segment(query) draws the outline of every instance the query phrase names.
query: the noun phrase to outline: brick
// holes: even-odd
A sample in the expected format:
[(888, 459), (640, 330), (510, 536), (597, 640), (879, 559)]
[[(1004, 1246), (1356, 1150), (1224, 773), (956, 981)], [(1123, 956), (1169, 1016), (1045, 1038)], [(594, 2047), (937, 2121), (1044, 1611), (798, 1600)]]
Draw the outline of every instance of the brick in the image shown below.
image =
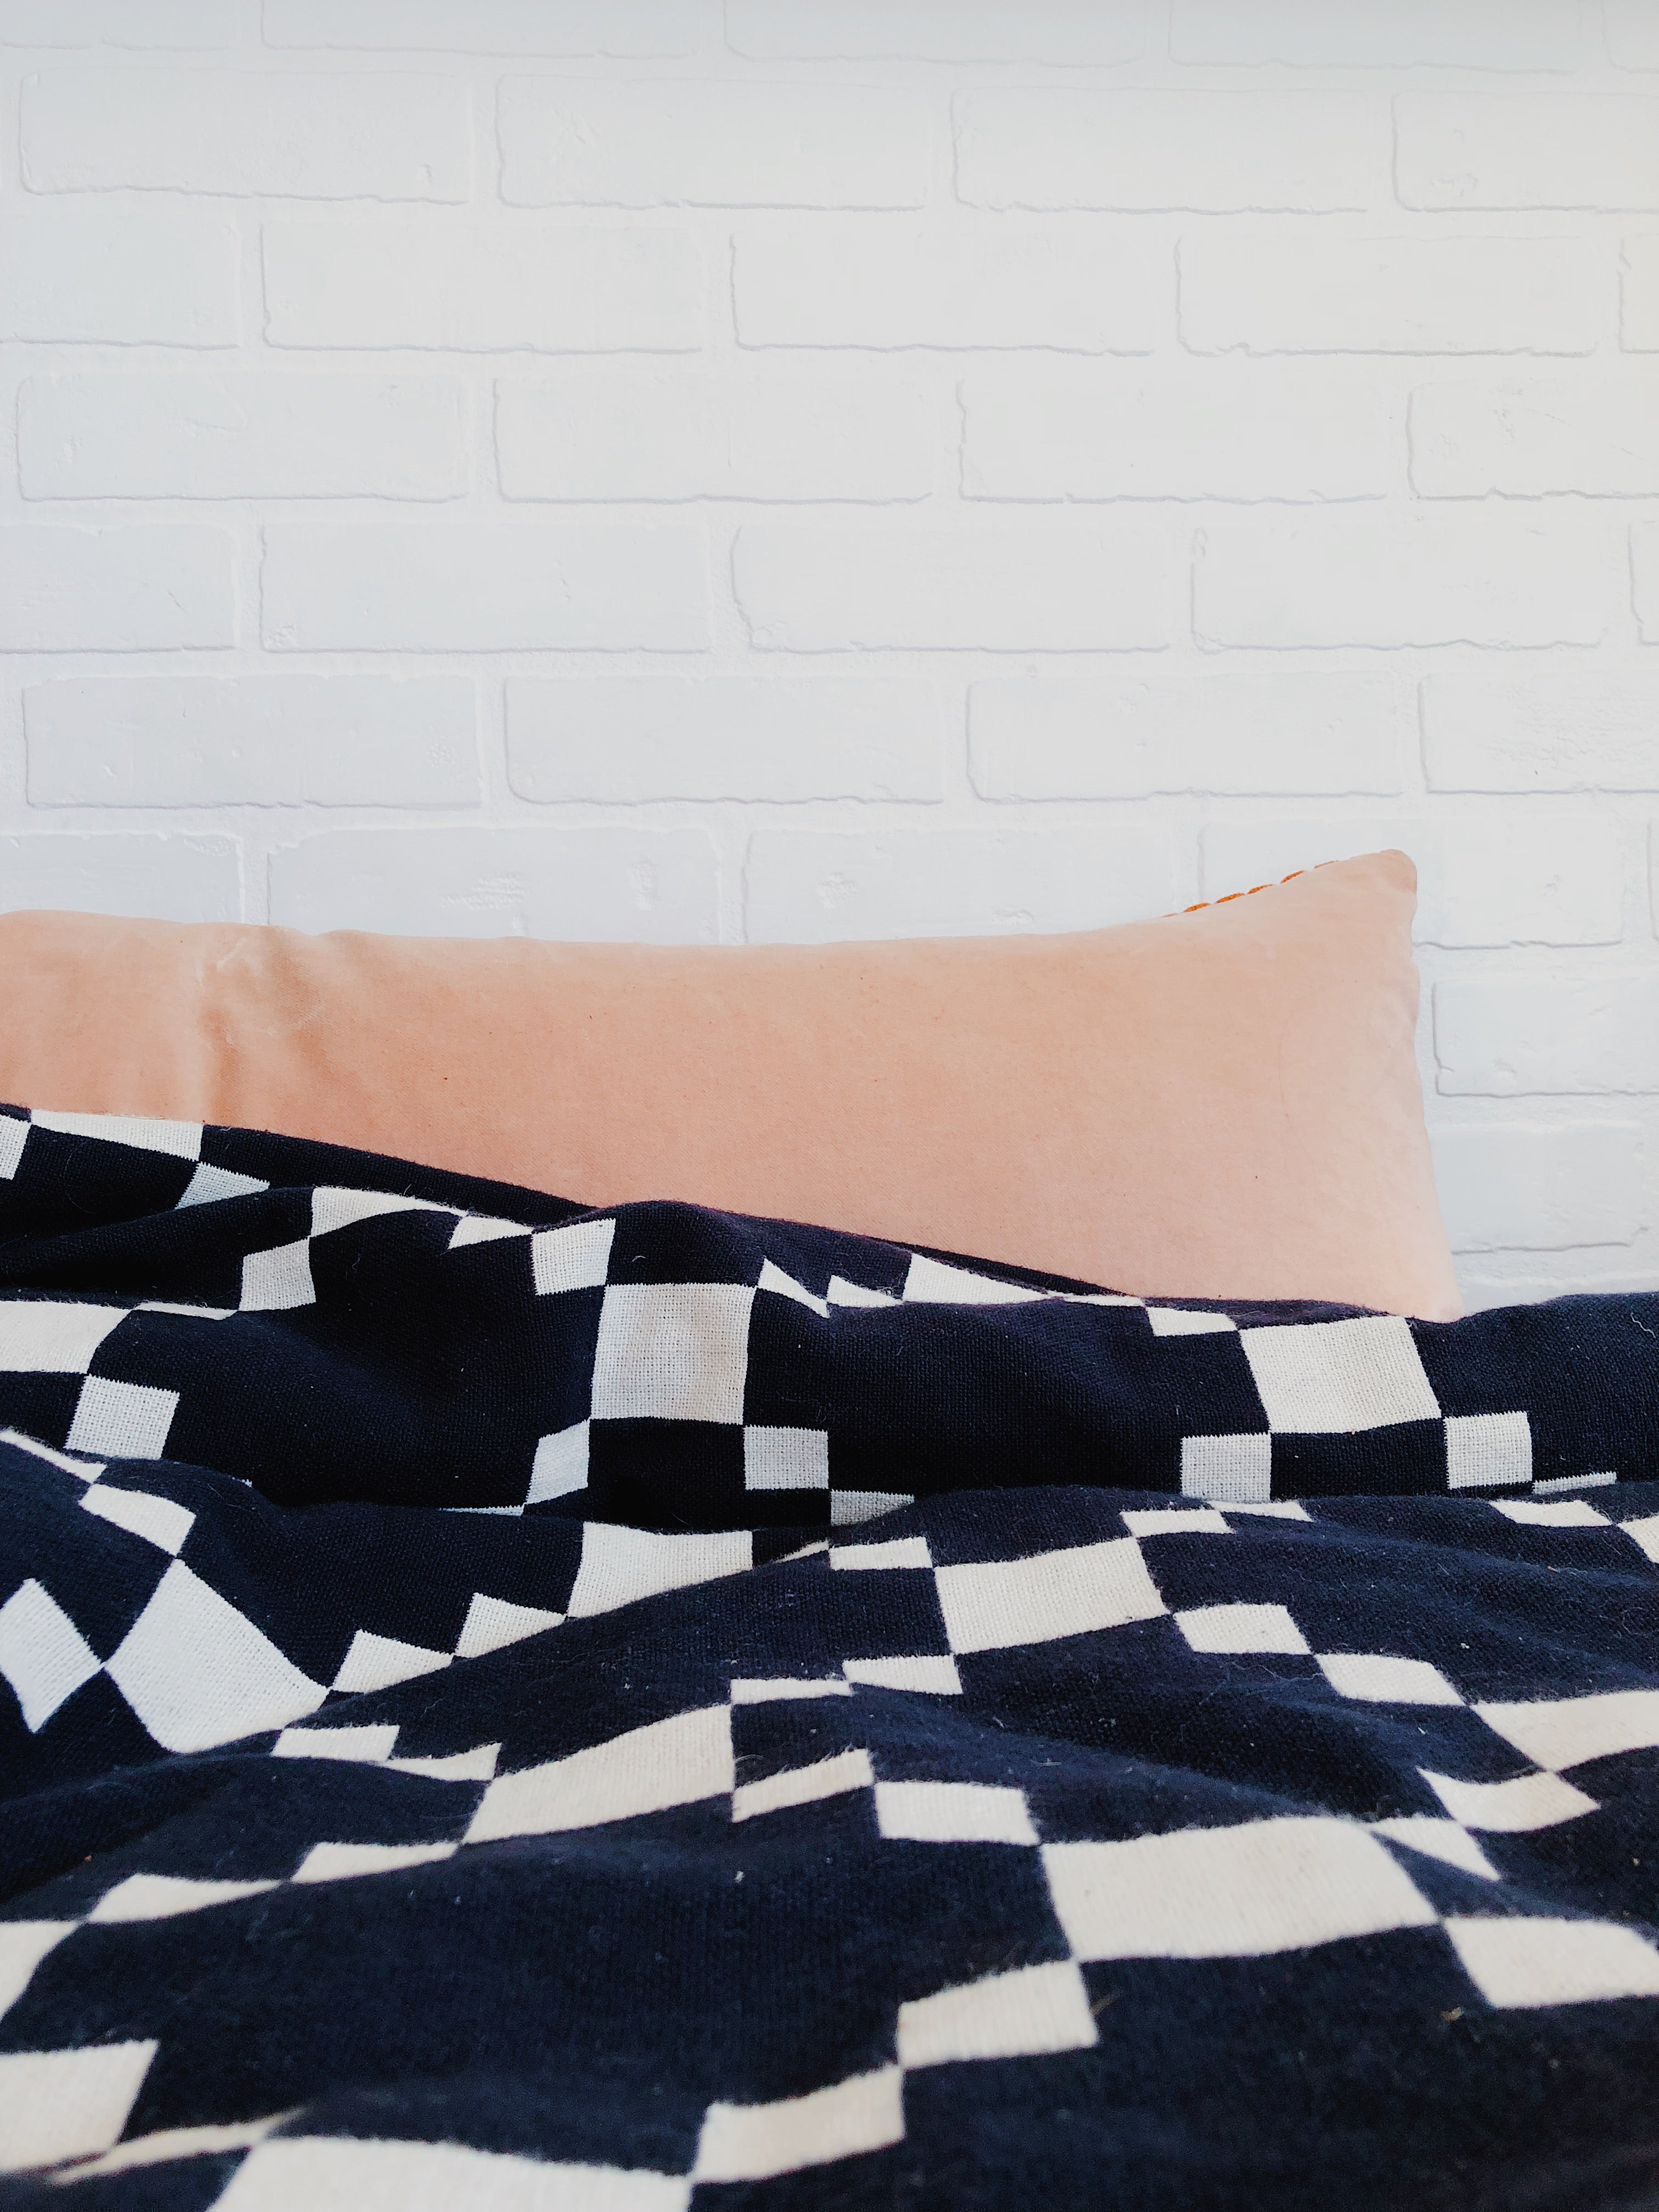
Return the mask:
[(1659, 100), (1626, 95), (1504, 93), (1403, 95), (1396, 103), (1396, 183), (1401, 204), (1417, 209), (1659, 208)]
[(233, 45), (237, 34), (236, 0), (146, 0), (138, 7), (130, 0), (0, 0), (0, 46), (36, 46), (45, 48), (83, 48), (103, 45), (118, 48), (210, 49)]
[(1650, 0), (1603, 0), (1607, 33), (1612, 58), (1618, 66), (1632, 70), (1659, 70), (1659, 17), (1656, 16)]
[(24, 183), (36, 191), (95, 191), (125, 187), (218, 194), (457, 202), (468, 197), (471, 178), (468, 94), (465, 85), (437, 75), (328, 75), (254, 70), (58, 67), (27, 81), (22, 93), (21, 146)]
[(763, 58), (896, 58), (1110, 64), (1139, 58), (1146, 41), (1146, 9), (1141, 0), (909, 0), (898, 8), (887, 0), (726, 0), (727, 44), (738, 54)]
[(907, 830), (872, 834), (760, 830), (750, 837), (745, 874), (745, 933), (750, 941), (812, 943), (931, 935), (1000, 934), (1104, 926), (1166, 911), (1182, 902), (1185, 890), (1164, 842), (1137, 826), (1097, 824), (1084, 829)]
[(267, 342), (277, 347), (448, 349), (471, 352), (521, 349), (541, 352), (690, 351), (702, 346), (704, 325), (704, 276), (696, 241), (685, 233), (670, 230), (574, 229), (384, 218), (269, 222), (263, 232)]
[(706, 832), (584, 826), (579, 829), (380, 829), (323, 833), (273, 854), (270, 864), (270, 912), (274, 922), (313, 931), (343, 928), (474, 939), (513, 936), (580, 941), (711, 943), (717, 936), (718, 869), (714, 842)]
[(1291, 362), (1259, 364), (1241, 361), (1165, 365), (1154, 374), (1111, 364), (1027, 363), (971, 371), (959, 386), (963, 428), (962, 489), (968, 498), (1088, 501), (1132, 498), (1316, 501), (1378, 497), (1390, 489), (1395, 472), (1391, 401), (1370, 372)]
[(1286, 224), (1249, 235), (1218, 232), (1183, 239), (1180, 249), (1181, 331), (1184, 341), (1194, 352), (1584, 354), (1595, 349), (1602, 331), (1604, 274), (1584, 238), (1358, 237), (1328, 234), (1314, 225)]
[(895, 648), (1057, 651), (1147, 648), (1168, 643), (1173, 629), (1169, 562), (1162, 531), (1137, 520), (1091, 529), (1058, 525), (1041, 528), (885, 530), (750, 526), (739, 532), (732, 559), (736, 598), (757, 648), (801, 652)]
[(937, 802), (944, 797), (942, 703), (932, 684), (913, 679), (754, 679), (734, 676), (699, 678), (646, 676), (592, 680), (510, 677), (507, 684), (507, 760), (511, 787), (521, 798), (538, 802), (587, 801), (628, 804), (667, 799), (787, 802), (825, 799)]
[(1369, 97), (1331, 92), (1322, 94), (1000, 88), (959, 94), (955, 107), (958, 196), (969, 204), (998, 210), (1361, 210), (1390, 201), (1390, 131), (1385, 106)]
[(1659, 100), (1613, 93), (1420, 93), (1395, 100), (1395, 183), (1406, 208), (1659, 208)]
[(150, 524), (93, 529), (25, 523), (0, 526), (0, 651), (205, 649), (236, 642), (235, 540), (227, 531), (189, 525)]
[(690, 55), (699, 44), (700, 11), (694, 0), (264, 0), (264, 39), (269, 46), (491, 53), (577, 58), (664, 58)]
[(1409, 437), (1413, 488), (1420, 497), (1474, 497), (1492, 494), (1528, 496), (1569, 493), (1618, 497), (1659, 494), (1659, 374), (1639, 377), (1433, 384), (1417, 388), (1409, 399)]
[(1602, 638), (1623, 592), (1603, 538), (1577, 520), (1537, 522), (1504, 513), (1395, 516), (1339, 510), (1281, 521), (1227, 521), (1203, 532), (1194, 565), (1193, 623), (1201, 644), (1267, 647), (1595, 644)]
[(1598, 1121), (1555, 1125), (1498, 1123), (1441, 1127), (1432, 1134), (1437, 1184), (1449, 1239), (1455, 1251), (1549, 1250), (1631, 1243), (1646, 1224), (1647, 1212), (1642, 1188), (1643, 1149), (1640, 1126), (1629, 1121)]
[(1583, 59), (1582, 24), (1575, 0), (1461, 0), (1450, 7), (1437, 0), (1175, 0), (1170, 51), (1180, 62), (1222, 64), (1391, 68), (1433, 65), (1519, 71), (1571, 70)]
[(959, 230), (870, 217), (848, 224), (777, 225), (736, 234), (733, 254), (733, 292), (738, 341), (745, 347), (1050, 349), (1084, 353), (1149, 353), (1169, 321), (1174, 276), (1167, 250), (1153, 240), (1074, 226), (1040, 228), (995, 222)]
[(1565, 945), (1617, 943), (1623, 932), (1623, 871), (1615, 823), (1599, 811), (1580, 808), (1537, 810), (1521, 805), (1423, 816), (1212, 822), (1202, 831), (1201, 895), (1213, 898), (1331, 860), (1394, 847), (1407, 851), (1418, 865), (1419, 878), (1416, 935), (1418, 941), (1455, 949), (1528, 944)]
[(271, 650), (501, 651), (516, 649), (697, 650), (708, 642), (708, 589), (702, 538), (690, 530), (471, 518), (441, 523), (293, 521), (267, 527), (262, 584), (264, 643)]
[(1659, 672), (1586, 671), (1540, 671), (1515, 676), (1449, 673), (1427, 678), (1421, 687), (1420, 710), (1424, 765), (1429, 789), (1450, 792), (1659, 790)]
[(0, 909), (85, 912), (184, 922), (236, 921), (240, 918), (240, 852), (235, 842), (222, 837), (116, 834), (76, 836), (38, 833), (0, 838)]
[(222, 213), (191, 207), (102, 200), (9, 206), (0, 217), (0, 338), (48, 343), (152, 343), (194, 348), (229, 347), (240, 341), (241, 242), (234, 221)]
[(972, 684), (969, 696), (970, 768), (975, 789), (992, 800), (1145, 797), (1161, 793), (1391, 793), (1399, 790), (1402, 696), (1392, 675), (1299, 672), (1128, 678), (1027, 677), (989, 678)]
[(911, 208), (921, 205), (927, 196), (932, 156), (929, 113), (920, 95), (904, 90), (684, 80), (659, 83), (525, 76), (503, 80), (498, 106), (501, 198), (512, 205), (562, 204)]
[(1635, 526), (1632, 532), (1632, 577), (1635, 605), (1642, 639), (1649, 644), (1659, 643), (1659, 524), (1646, 523)]
[(501, 487), (510, 499), (672, 501), (715, 497), (762, 501), (909, 501), (925, 498), (933, 489), (937, 431), (933, 395), (917, 386), (845, 376), (646, 374), (584, 370), (545, 379), (505, 380), (497, 385), (495, 428)]
[(1659, 234), (1626, 240), (1621, 259), (1621, 339), (1626, 349), (1632, 351), (1659, 351)]
[(72, 678), (30, 685), (23, 697), (29, 800), (34, 805), (175, 806), (320, 805), (401, 806), (465, 805), (480, 798), (474, 685), (455, 675), (394, 679), (370, 674)]
[(125, 372), (28, 379), (19, 393), (18, 435), (21, 487), (25, 498), (259, 498), (359, 496), (417, 500), (453, 499), (466, 488), (462, 386), (453, 380), (240, 371), (227, 374), (149, 374)]
[(1638, 1093), (1659, 1091), (1659, 975), (1650, 969), (1440, 981), (1434, 988), (1434, 1036), (1442, 1093), (1500, 1097), (1534, 1094)]

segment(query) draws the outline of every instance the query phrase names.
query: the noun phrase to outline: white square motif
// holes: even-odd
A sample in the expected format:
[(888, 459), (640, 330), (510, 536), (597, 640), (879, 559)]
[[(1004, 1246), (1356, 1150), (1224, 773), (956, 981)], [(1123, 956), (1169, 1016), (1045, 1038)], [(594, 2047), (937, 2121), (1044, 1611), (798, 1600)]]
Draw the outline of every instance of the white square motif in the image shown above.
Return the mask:
[(179, 1208), (223, 1201), (265, 1191), (270, 1186), (264, 1181), (202, 1162), (197, 1167), (189, 1184), (176, 1203)]
[(1283, 1433), (1350, 1433), (1391, 1424), (1440, 1418), (1441, 1410), (1425, 1374), (1407, 1321), (1397, 1316), (1378, 1315), (1322, 1323), (1270, 1326), (1241, 1331), (1241, 1340), (1272, 1431)]
[(858, 1660), (850, 1659), (844, 1662), (843, 1672), (850, 1684), (934, 1695), (960, 1695), (963, 1686), (953, 1658), (948, 1656), (914, 1655)]
[(158, 2045), (154, 2041), (132, 2041), (49, 2051), (29, 2051), (0, 2056), (0, 2107), (7, 2114), (1, 2159), (4, 2172), (21, 2171), (107, 2150), (119, 2138)]
[(749, 1426), (744, 1429), (744, 1486), (750, 1491), (828, 1490), (830, 1480), (829, 1436), (825, 1431), (803, 1428)]
[(1237, 1325), (1230, 1316), (1220, 1313), (1192, 1310), (1147, 1306), (1147, 1319), (1154, 1335), (1160, 1337), (1235, 1332)]
[(1589, 1501), (1582, 1498), (1544, 1499), (1490, 1500), (1493, 1511), (1519, 1525), (1550, 1528), (1605, 1527), (1610, 1525), (1607, 1516), (1595, 1510)]
[(0, 1179), (12, 1180), (21, 1163), (27, 1139), (30, 1122), (13, 1115), (0, 1116)]
[(1051, 1641), (1158, 1617), (1166, 1610), (1134, 1539), (1128, 1537), (1009, 1561), (953, 1565), (936, 1569), (935, 1580), (951, 1652), (968, 1653)]
[(89, 1376), (82, 1388), (66, 1442), (70, 1449), (112, 1458), (157, 1459), (162, 1456), (179, 1394), (173, 1391)]
[(903, 1299), (909, 1303), (981, 1304), (1020, 1304), (1036, 1302), (1054, 1295), (1051, 1291), (990, 1278), (918, 1255), (912, 1256), (903, 1288)]
[(315, 1303), (315, 1291), (310, 1267), (310, 1238), (303, 1237), (282, 1246), (249, 1254), (244, 1258), (240, 1305), (242, 1311), (276, 1311), (303, 1307)]
[(86, 1373), (100, 1345), (126, 1316), (128, 1309), (46, 1299), (0, 1299), (0, 1372)]
[(1270, 1500), (1272, 1475), (1272, 1438), (1267, 1433), (1188, 1437), (1182, 1440), (1181, 1486), (1183, 1495), (1225, 1503), (1258, 1503)]
[(57, 1133), (111, 1142), (190, 1160), (199, 1159), (203, 1132), (202, 1125), (185, 1121), (109, 1115), (34, 1110), (31, 1117), (35, 1126)]
[(536, 1292), (541, 1296), (605, 1285), (617, 1224), (614, 1217), (572, 1223), (558, 1229), (535, 1232), (531, 1238), (532, 1276)]
[(843, 1489), (832, 1492), (830, 1498), (830, 1522), (832, 1527), (849, 1527), (882, 1517), (915, 1503), (912, 1494)]
[(1319, 1664), (1331, 1686), (1345, 1698), (1374, 1702), (1431, 1705), (1457, 1705), (1464, 1702), (1454, 1686), (1437, 1667), (1425, 1661), (1387, 1654), (1345, 1653), (1320, 1655)]
[(579, 1569), (565, 1607), (571, 1619), (592, 1617), (654, 1595), (748, 1571), (753, 1564), (753, 1538), (748, 1530), (677, 1533), (639, 1529), (592, 1521), (584, 1524)]
[(878, 2149), (902, 2141), (905, 2130), (902, 2068), (892, 2065), (789, 2099), (758, 2105), (711, 2104), (705, 2116), (692, 2177), (698, 2183), (757, 2180)]
[(361, 1222), (398, 1212), (413, 1211), (453, 1212), (428, 1201), (397, 1194), (337, 1187), (318, 1186), (313, 1191), (311, 1231), (313, 1236), (321, 1236)]
[(600, 1317), (593, 1370), (592, 1413), (595, 1419), (659, 1419), (737, 1424), (742, 1422), (753, 1287), (734, 1284), (613, 1285), (606, 1290)]
[(1024, 1791), (1013, 1787), (958, 1782), (929, 1781), (877, 1782), (874, 1802), (878, 1832), (887, 1840), (906, 1839), (935, 1843), (979, 1842), (1036, 1846), (1040, 1840), (1031, 1822)]
[(1251, 1652), (1286, 1655), (1305, 1655), (1310, 1649), (1288, 1609), (1278, 1604), (1239, 1602), (1218, 1604), (1184, 1610), (1175, 1614), (1176, 1624), (1190, 1648), (1196, 1652), (1224, 1654)]
[(1627, 1997), (1659, 1996), (1659, 1952), (1636, 1931), (1613, 1923), (1539, 1917), (1469, 1916), (1449, 1917), (1444, 1925), (1463, 1966), (1487, 2002), (1499, 2008), (1529, 2008)]
[(1464, 1826), (1490, 1832), (1525, 1833), (1562, 1824), (1597, 1810), (1596, 1802), (1557, 1773), (1539, 1771), (1525, 1773), (1504, 1781), (1485, 1783), (1446, 1777), (1425, 1769), (1419, 1771), (1450, 1818)]
[(100, 1662), (71, 1620), (37, 1580), (27, 1579), (0, 1608), (0, 1671), (19, 1701), (25, 1725), (36, 1733), (75, 1692), (100, 1671)]
[(145, 1492), (129, 1491), (105, 1482), (89, 1486), (81, 1500), (82, 1509), (174, 1555), (179, 1551), (195, 1521), (194, 1512), (173, 1501)]
[(150, 1735), (166, 1749), (180, 1753), (200, 1750), (299, 1719), (324, 1703), (325, 1687), (305, 1676), (255, 1626), (177, 1559), (108, 1663), (106, 1669)]
[(335, 1692), (356, 1694), (368, 1693), (447, 1668), (452, 1663), (453, 1654), (359, 1629), (356, 1632), (346, 1654), (330, 1686)]
[(530, 1483), (524, 1503), (526, 1506), (571, 1494), (586, 1487), (588, 1482), (590, 1424), (586, 1420), (538, 1439), (534, 1456)]
[(1083, 1977), (1075, 1961), (1066, 1960), (1017, 1969), (899, 2006), (896, 2040), (901, 2063), (908, 2069), (941, 2063), (1032, 2055), (1090, 2047), (1097, 2041), (1097, 2031)]
[(1447, 1485), (1449, 1491), (1528, 1484), (1532, 1479), (1532, 1452), (1529, 1421), (1524, 1412), (1448, 1417), (1445, 1423)]
[(910, 1536), (862, 1543), (836, 1542), (830, 1550), (829, 1561), (832, 1570), (852, 1571), (929, 1571), (933, 1564), (926, 1536)]
[(1066, 1843), (1045, 1846), (1042, 1856), (1057, 1915), (1075, 1956), (1082, 1960), (1261, 1956), (1392, 1929), (1432, 1925), (1437, 1917), (1383, 1844), (1355, 1824), (1332, 1817), (1293, 1816), (1109, 1842)]
[(1557, 1699), (1482, 1703), (1474, 1707), (1482, 1721), (1536, 1765), (1558, 1770), (1633, 1750), (1659, 1748), (1659, 1690), (1633, 1688)]

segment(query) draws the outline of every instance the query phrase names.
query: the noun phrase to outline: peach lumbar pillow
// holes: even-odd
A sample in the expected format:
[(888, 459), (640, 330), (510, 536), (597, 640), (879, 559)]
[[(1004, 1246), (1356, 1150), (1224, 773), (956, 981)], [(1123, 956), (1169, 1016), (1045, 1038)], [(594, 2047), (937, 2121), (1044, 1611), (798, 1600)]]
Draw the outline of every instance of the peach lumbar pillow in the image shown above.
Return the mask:
[(1146, 923), (1077, 934), (793, 947), (695, 948), (416, 939), (29, 913), (0, 917), (0, 1098), (33, 1107), (216, 1121), (329, 1140), (604, 1205), (653, 1197), (824, 1224), (1153, 1295), (1336, 1300), (1435, 1318), (1460, 1310), (1429, 1159), (1413, 1044), (1419, 987), (1409, 945), (1415, 872), (1401, 853), (1326, 866), (1260, 893)]

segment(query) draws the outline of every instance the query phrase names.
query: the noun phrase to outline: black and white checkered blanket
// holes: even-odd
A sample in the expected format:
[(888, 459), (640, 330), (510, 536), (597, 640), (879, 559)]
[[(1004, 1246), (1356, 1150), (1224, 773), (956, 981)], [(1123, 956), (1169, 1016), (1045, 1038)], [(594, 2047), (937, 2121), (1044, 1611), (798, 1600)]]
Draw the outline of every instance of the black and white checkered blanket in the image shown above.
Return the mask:
[(1574, 1298), (1437, 1326), (1338, 1310), (1144, 1302), (817, 1230), (661, 1204), (595, 1212), (373, 1158), (227, 1129), (6, 1113), (0, 1123), (0, 2203), (248, 2212), (805, 2212), (805, 2207), (1093, 2212), (1102, 2208), (1635, 2208), (1659, 2198), (1659, 1297)]

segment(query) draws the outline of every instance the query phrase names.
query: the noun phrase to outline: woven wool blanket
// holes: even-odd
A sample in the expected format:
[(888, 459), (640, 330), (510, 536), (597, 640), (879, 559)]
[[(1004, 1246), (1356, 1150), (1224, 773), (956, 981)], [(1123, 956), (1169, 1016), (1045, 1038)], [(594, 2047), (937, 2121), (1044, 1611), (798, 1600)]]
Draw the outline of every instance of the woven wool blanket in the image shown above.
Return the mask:
[(251, 1132), (5, 1110), (0, 1130), (0, 2205), (266, 2212), (770, 2212), (1138, 2208), (1637, 2208), (1659, 2197), (1659, 1297), (1571, 1298), (1435, 1325), (1334, 1308), (1146, 1300), (813, 1229), (665, 1204), (599, 1210)]

